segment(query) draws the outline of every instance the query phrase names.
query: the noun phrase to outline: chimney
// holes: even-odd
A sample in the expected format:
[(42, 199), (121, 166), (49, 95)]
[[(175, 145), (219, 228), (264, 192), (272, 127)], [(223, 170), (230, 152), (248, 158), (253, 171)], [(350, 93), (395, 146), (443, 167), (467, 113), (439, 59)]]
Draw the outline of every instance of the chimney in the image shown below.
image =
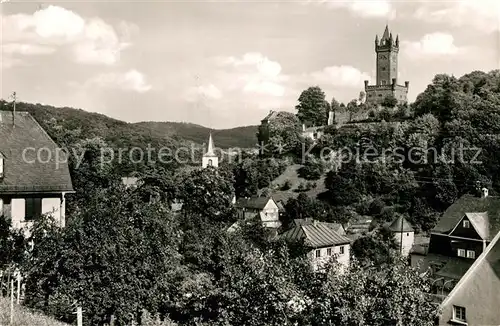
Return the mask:
[(392, 78), (392, 84), (395, 85), (396, 85), (396, 84), (397, 79), (396, 78)]
[(312, 222), (314, 226), (317, 226), (318, 225), (318, 221), (314, 219), (313, 218)]
[(488, 188), (484, 188), (484, 186), (481, 190), (481, 198), (487, 198), (488, 196)]
[(405, 87), (408, 88), (409, 88), (409, 81), (405, 81)]
[(302, 130), (304, 133), (306, 129), (305, 124), (302, 124)]
[(369, 81), (368, 80), (364, 80), (365, 90), (368, 86)]

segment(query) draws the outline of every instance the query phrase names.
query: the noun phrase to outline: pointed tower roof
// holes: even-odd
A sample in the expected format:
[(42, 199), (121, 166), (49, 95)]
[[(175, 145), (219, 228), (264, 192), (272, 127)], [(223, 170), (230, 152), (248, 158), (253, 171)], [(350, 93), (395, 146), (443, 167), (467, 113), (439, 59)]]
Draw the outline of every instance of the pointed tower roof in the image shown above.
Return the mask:
[(214, 152), (214, 145), (212, 135), (210, 132), (209, 138), (207, 152), (203, 155), (206, 157), (210, 156), (211, 157), (216, 156)]
[(382, 40), (388, 40), (390, 38), (390, 34), (389, 29), (387, 23), (382, 37)]
[(400, 216), (394, 220), (389, 227), (389, 229), (393, 232), (414, 232), (414, 230), (410, 223), (402, 216)]

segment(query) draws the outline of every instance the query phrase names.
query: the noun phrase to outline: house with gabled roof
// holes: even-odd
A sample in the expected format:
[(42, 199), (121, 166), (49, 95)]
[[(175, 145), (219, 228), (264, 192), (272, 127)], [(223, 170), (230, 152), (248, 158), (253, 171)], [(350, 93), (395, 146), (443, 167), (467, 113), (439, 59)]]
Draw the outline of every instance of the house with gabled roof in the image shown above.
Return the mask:
[(395, 218), (392, 223), (387, 228), (393, 233), (395, 241), (400, 249), (400, 254), (405, 257), (409, 255), (414, 243), (414, 227), (402, 216), (398, 216), (400, 217)]
[(310, 249), (308, 256), (315, 270), (321, 270), (330, 260), (335, 259), (344, 268), (349, 266), (350, 260), (350, 248), (351, 240), (344, 235), (336, 232), (333, 223), (324, 223), (311, 219), (294, 222), (295, 226), (281, 234), (279, 238), (291, 242), (302, 242), (306, 247)]
[(0, 111), (0, 164), (1, 168), (0, 181), (0, 212), (12, 221), (12, 226), (16, 228), (29, 227), (35, 219), (43, 215), (51, 215), (63, 228), (66, 222), (65, 209), (65, 195), (74, 192), (67, 162), (68, 158), (66, 153), (60, 148), (56, 144), (34, 118), (28, 112), (18, 112)]
[(278, 205), (271, 196), (263, 196), (259, 197), (239, 198), (235, 203), (235, 207), (238, 213), (239, 220), (258, 219), (262, 222), (264, 227), (278, 229), (281, 225), (279, 218), (279, 207)]
[(500, 231), (500, 197), (488, 195), (488, 190), (484, 188), (476, 195), (467, 194), (461, 197), (446, 210), (432, 231), (428, 247), (413, 248), (411, 254), (412, 266), (418, 266), (423, 271), (429, 272), (433, 280), (433, 287), (436, 294), (443, 298), (447, 296), (472, 266), (478, 257), (483, 253), (494, 238)]
[(441, 314), (439, 318), (439, 325), (500, 325), (500, 311), (499, 307), (500, 299), (500, 231), (499, 231), (486, 248), (467, 271), (441, 304)]

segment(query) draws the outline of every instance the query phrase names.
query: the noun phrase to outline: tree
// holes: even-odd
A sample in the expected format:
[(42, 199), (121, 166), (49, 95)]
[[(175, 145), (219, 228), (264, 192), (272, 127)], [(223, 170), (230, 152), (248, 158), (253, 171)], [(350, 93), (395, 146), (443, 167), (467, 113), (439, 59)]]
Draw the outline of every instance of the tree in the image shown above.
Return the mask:
[(74, 307), (75, 302), (84, 307), (86, 317), (84, 321), (86, 325), (101, 325), (110, 321), (111, 315), (115, 316), (117, 325), (129, 325), (138, 318), (143, 308), (153, 313), (165, 313), (168, 306), (174, 303), (178, 279), (191, 276), (184, 273), (180, 265), (180, 256), (176, 249), (180, 239), (176, 220), (161, 203), (146, 205), (132, 192), (122, 191), (118, 188), (98, 190), (91, 205), (84, 207), (77, 216), (73, 216), (73, 223), (62, 229), (48, 219), (42, 219), (36, 222), (31, 235), (35, 245), (23, 267), (26, 280), (26, 295), (25, 304), (70, 323), (75, 320)]
[(189, 214), (206, 218), (209, 220), (221, 222), (229, 222), (234, 220), (234, 210), (232, 202), (234, 196), (233, 179), (233, 175), (224, 175), (215, 168), (208, 167), (204, 169), (192, 171), (180, 186), (180, 199), (184, 201), (183, 209)]
[(341, 274), (334, 271), (329, 273), (322, 282), (310, 287), (310, 293), (315, 293), (310, 312), (313, 325), (364, 325), (383, 326), (390, 325), (394, 326), (404, 325), (432, 326), (438, 312), (438, 305), (432, 302), (428, 295), (430, 287), (428, 279), (424, 276), (420, 276), (417, 271), (409, 267), (401, 260), (396, 260), (393, 264), (389, 264), (382, 268), (368, 267), (353, 260), (347, 273)]
[(297, 116), (302, 123), (307, 123), (318, 126), (325, 125), (327, 121), (326, 120), (328, 116), (328, 108), (327, 103), (325, 99), (325, 94), (318, 85), (313, 87), (310, 87), (302, 92), (298, 100), (299, 103), (296, 107), (297, 111)]
[(300, 142), (301, 132), (301, 125), (297, 116), (289, 112), (278, 112), (277, 116), (266, 124), (259, 126), (259, 130), (257, 137), (259, 144), (264, 147), (261, 153), (265, 156), (272, 156), (279, 157), (288, 153), (298, 146)]
[(330, 106), (330, 108), (333, 113), (333, 118), (335, 122), (337, 121), (336, 118), (337, 118), (336, 115), (341, 112), (341, 107), (338, 101), (333, 97)]
[(394, 96), (395, 95), (390, 94), (386, 96), (385, 96), (381, 104), (383, 107), (388, 108), (393, 108), (397, 105), (398, 101)]
[(391, 231), (384, 228), (381, 228), (376, 230), (372, 233), (359, 238), (355, 240), (352, 246), (352, 255), (359, 261), (364, 264), (370, 265), (381, 266), (385, 264), (392, 264), (397, 256), (395, 255), (394, 251), (397, 247), (394, 237), (392, 235)]
[(347, 111), (349, 114), (349, 121), (352, 121), (353, 116), (359, 112), (359, 107), (356, 99), (354, 99), (350, 101), (347, 106)]

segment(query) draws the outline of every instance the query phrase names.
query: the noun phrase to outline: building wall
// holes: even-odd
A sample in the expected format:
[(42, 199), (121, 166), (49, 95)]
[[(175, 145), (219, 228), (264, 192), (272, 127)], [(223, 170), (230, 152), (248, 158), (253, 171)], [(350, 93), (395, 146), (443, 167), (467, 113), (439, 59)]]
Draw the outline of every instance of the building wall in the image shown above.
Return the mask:
[(372, 87), (374, 86), (369, 86), (365, 88), (366, 96), (366, 104), (379, 104), (383, 101), (386, 96), (391, 95), (395, 97), (398, 101), (398, 104), (402, 104), (407, 103), (407, 98), (408, 88), (398, 85), (393, 89), (391, 85), (387, 86), (380, 86)]
[(217, 156), (211, 157), (204, 157), (206, 156), (202, 157), (202, 167), (205, 168), (210, 165), (210, 160), (213, 167), (218, 167), (218, 158)]
[(277, 205), (274, 201), (275, 200), (269, 200), (264, 209), (260, 212), (260, 216), (262, 221), (266, 227), (270, 227), (275, 228), (279, 227), (281, 224), (279, 220), (279, 209)]
[(454, 238), (445, 235), (433, 234), (431, 236), (429, 247), (429, 253), (438, 254), (451, 257), (458, 257), (458, 249), (471, 250), (475, 252), (476, 259), (485, 249), (485, 244), (482, 240)]
[(500, 311), (499, 307), (500, 299), (500, 266), (500, 245), (496, 245), (485, 258), (489, 262), (478, 265), (474, 273), (468, 278), (466, 283), (462, 284), (452, 298), (443, 307), (439, 325), (457, 325), (450, 322), (453, 312), (453, 306), (460, 306), (466, 308), (466, 317), (468, 325), (500, 325)]
[(401, 239), (403, 244), (402, 249), (402, 255), (406, 257), (408, 256), (412, 247), (414, 243), (414, 232), (403, 232), (401, 235), (401, 232), (395, 232), (394, 236), (395, 240), (398, 245), (401, 243)]
[[(33, 222), (25, 220), (25, 198), (21, 197), (2, 197), (2, 205), (3, 213), (6, 217), (11, 218), (12, 226), (16, 228), (22, 228), (26, 226), (30, 226)], [(46, 195), (42, 199), (42, 212), (40, 213), (50, 215), (63, 227), (65, 226), (65, 205), (64, 194), (60, 195), (53, 194), (55, 195)]]
[[(334, 257), (344, 268), (349, 266), (350, 260), (350, 244), (345, 244), (343, 245), (328, 247), (319, 248), (311, 250), (308, 254), (309, 259), (310, 259), (314, 269), (316, 270), (320, 269), (324, 266)], [(328, 256), (327, 253), (329, 248), (333, 249), (332, 250), (332, 256)], [(316, 253), (317, 250), (320, 250), (321, 256), (317, 258)], [(344, 247), (344, 253), (340, 254), (341, 247)]]

